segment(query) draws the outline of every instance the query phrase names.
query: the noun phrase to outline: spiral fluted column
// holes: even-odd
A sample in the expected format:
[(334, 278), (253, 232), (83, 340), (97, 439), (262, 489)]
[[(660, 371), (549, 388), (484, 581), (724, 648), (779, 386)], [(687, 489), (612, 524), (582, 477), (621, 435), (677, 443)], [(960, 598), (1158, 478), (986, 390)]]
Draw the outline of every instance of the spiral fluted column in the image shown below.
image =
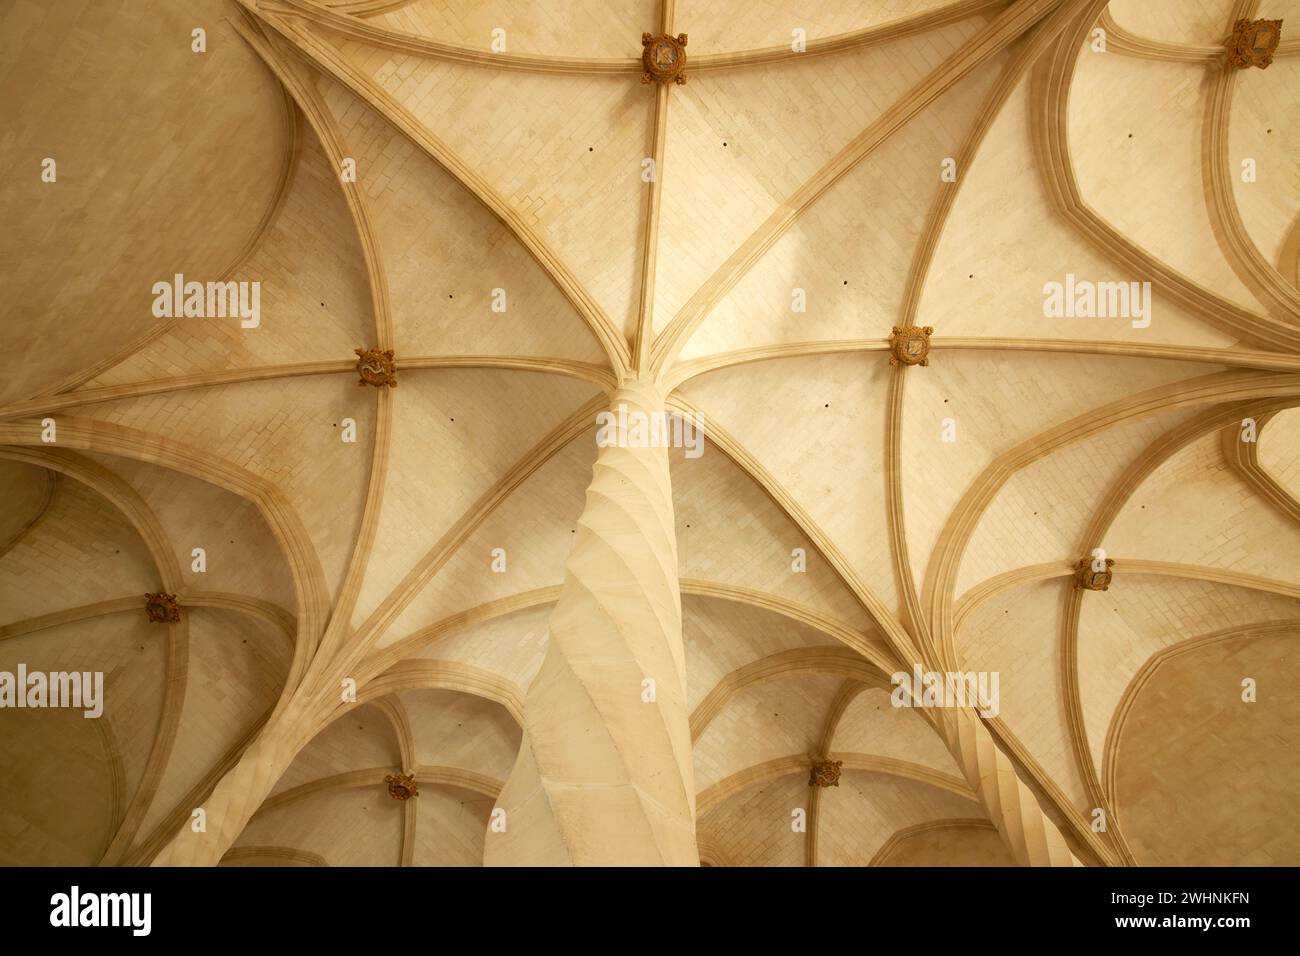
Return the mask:
[(975, 791), (1017, 862), (1026, 866), (1078, 866), (1082, 864), (1076, 859), (1058, 828), (1044, 813), (1031, 790), (1020, 779), (1010, 758), (998, 748), (992, 736), (971, 711), (963, 709), (941, 709), (940, 727), (973, 790)]
[(268, 725), (248, 747), (233, 768), (223, 776), (207, 799), (200, 804), (205, 814), (205, 832), (193, 832), (193, 819), (186, 822), (177, 834), (152, 862), (152, 866), (215, 866), (234, 843), (293, 759), (297, 749), (288, 737), (289, 721), (280, 718), (274, 726)]
[[(550, 618), (548, 646), (541, 669), (526, 694), (523, 739), (516, 762), (496, 807), (505, 811), (505, 831), (488, 830), (485, 865), (699, 865), (694, 826), (695, 805), (675, 535), (667, 449), (639, 445), (635, 428), (612, 427), (613, 443), (599, 449), (559, 600)], [(633, 423), (664, 415), (663, 394), (653, 386), (634, 384), (618, 389), (611, 404), (612, 413)]]

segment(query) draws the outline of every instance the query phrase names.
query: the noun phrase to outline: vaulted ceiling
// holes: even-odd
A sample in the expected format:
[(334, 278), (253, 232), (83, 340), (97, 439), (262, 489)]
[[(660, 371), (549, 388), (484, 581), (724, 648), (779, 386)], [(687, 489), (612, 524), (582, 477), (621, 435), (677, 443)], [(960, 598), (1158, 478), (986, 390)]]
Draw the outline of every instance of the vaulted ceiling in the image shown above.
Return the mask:
[[(480, 865), (489, 814), (518, 750), (523, 693), (538, 668), (595, 454), (594, 417), (617, 382), (637, 373), (671, 383), (673, 407), (704, 414), (706, 451), (671, 460), (701, 857), (711, 865), (1009, 865), (1013, 858), (930, 719), (888, 700), (902, 640), (931, 647), (948, 668), (1000, 673), (1000, 713), (986, 723), (1081, 861), (1091, 864), (1300, 864), (1294, 813), (1300, 583), (1300, 47), (1300, 0), (553, 0), (187, 0), (183, 3), (15, 0), (0, 10), (3, 322), (10, 358), (0, 379), (0, 671), (103, 670), (105, 714), (0, 709), (0, 864), (147, 863), (188, 819), (329, 642), (357, 655), (360, 698), (325, 715), (224, 860), (227, 865)], [(261, 320), (154, 317), (152, 284), (186, 279), (261, 283)], [(1067, 278), (1152, 284), (1151, 320), (1045, 317), (1044, 285)], [(1281, 47), (1268, 69), (1225, 70), (1222, 42), (1240, 17), (1284, 19)], [(685, 85), (641, 84), (641, 33), (689, 34)], [(889, 365), (893, 326), (933, 327), (928, 367)], [(355, 348), (394, 350), (399, 388), (358, 388)], [(1109, 591), (1076, 590), (1074, 564), (1099, 545), (1116, 561)], [(181, 623), (148, 623), (145, 592), (177, 593)], [(813, 756), (843, 761), (837, 788), (808, 787)], [(420, 796), (390, 800), (384, 777), (414, 770)]]

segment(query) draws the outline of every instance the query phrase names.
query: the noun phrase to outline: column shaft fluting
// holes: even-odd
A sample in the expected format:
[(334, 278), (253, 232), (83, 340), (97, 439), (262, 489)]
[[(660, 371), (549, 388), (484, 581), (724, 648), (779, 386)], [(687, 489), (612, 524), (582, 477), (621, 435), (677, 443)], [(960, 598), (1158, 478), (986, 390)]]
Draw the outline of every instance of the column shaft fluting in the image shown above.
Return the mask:
[(649, 441), (657, 432), (646, 423), (663, 424), (663, 396), (653, 388), (631, 386), (617, 390), (596, 462), (559, 599), (550, 618), (549, 641), (541, 669), (527, 692), (522, 743), (515, 765), (496, 806), (505, 812), (505, 831), (488, 830), (485, 861), (489, 865), (697, 865), (692, 754), (686, 698), (682, 623), (668, 450)]

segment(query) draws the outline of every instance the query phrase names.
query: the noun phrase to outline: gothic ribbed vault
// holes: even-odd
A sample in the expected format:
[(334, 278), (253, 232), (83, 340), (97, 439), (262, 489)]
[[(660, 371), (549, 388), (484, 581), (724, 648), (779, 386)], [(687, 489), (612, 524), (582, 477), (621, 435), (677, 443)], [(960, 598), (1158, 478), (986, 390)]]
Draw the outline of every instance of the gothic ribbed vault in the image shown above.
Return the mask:
[[(628, 382), (653, 383), (674, 411), (703, 415), (704, 454), (669, 456), (698, 858), (708, 865), (1300, 864), (1300, 832), (1294, 828), (1300, 572), (1300, 39), (1300, 0), (553, 0), (194, 0), (123, 4), (18, 0), (1, 11), (3, 321), (10, 358), (0, 382), (0, 671), (103, 671), (105, 713), (0, 709), (0, 863), (96, 865), (199, 861), (171, 841), (204, 806), (222, 865), (481, 865), (493, 807), (511, 775), (597, 455), (596, 416)], [(1000, 675), (998, 714), (985, 720), (890, 706), (890, 675), (914, 666)], [(260, 320), (156, 316), (152, 286), (175, 277), (260, 284)], [(1147, 316), (1046, 316), (1047, 283), (1151, 283)], [(1229, 69), (1223, 44), (1240, 18), (1283, 19), (1282, 41), (1268, 69)], [(642, 83), (641, 34), (687, 34), (685, 83)], [(359, 387), (355, 349), (393, 350), (398, 388)], [(890, 364), (893, 327), (932, 327), (928, 365)], [(1076, 588), (1075, 566), (1100, 546), (1115, 561), (1108, 591)], [(149, 623), (144, 594), (175, 593), (181, 622)], [(836, 787), (809, 786), (813, 760), (842, 763)], [(419, 796), (394, 801), (384, 780), (409, 770)]]

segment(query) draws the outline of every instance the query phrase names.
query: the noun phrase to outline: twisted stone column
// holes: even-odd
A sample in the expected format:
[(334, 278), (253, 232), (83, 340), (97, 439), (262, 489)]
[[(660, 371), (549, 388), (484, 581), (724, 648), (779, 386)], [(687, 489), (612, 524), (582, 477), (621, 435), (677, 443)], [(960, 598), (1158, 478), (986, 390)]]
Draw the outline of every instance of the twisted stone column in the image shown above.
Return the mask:
[(617, 422), (607, 431), (615, 444), (599, 449), (559, 600), (551, 616), (549, 642), (543, 663), (526, 696), (523, 738), (517, 760), (496, 807), (506, 811), (504, 833), (488, 829), (485, 865), (699, 865), (694, 826), (695, 806), (675, 534), (667, 449), (638, 445), (639, 423), (664, 414), (663, 395), (654, 387), (636, 384), (618, 389), (610, 409)]
[(234, 767), (224, 774), (208, 798), (198, 805), (205, 811), (205, 832), (193, 832), (191, 817), (152, 862), (152, 866), (215, 866), (234, 843), (288, 766), (298, 750), (289, 737), (289, 722), (282, 716), (272, 725), (268, 724), (244, 752)]
[(1027, 866), (1082, 866), (1074, 856), (1058, 828), (1043, 812), (1032, 792), (1020, 779), (1010, 758), (997, 747), (992, 735), (968, 709), (941, 709), (940, 726), (972, 789), (976, 792), (1018, 863)]

